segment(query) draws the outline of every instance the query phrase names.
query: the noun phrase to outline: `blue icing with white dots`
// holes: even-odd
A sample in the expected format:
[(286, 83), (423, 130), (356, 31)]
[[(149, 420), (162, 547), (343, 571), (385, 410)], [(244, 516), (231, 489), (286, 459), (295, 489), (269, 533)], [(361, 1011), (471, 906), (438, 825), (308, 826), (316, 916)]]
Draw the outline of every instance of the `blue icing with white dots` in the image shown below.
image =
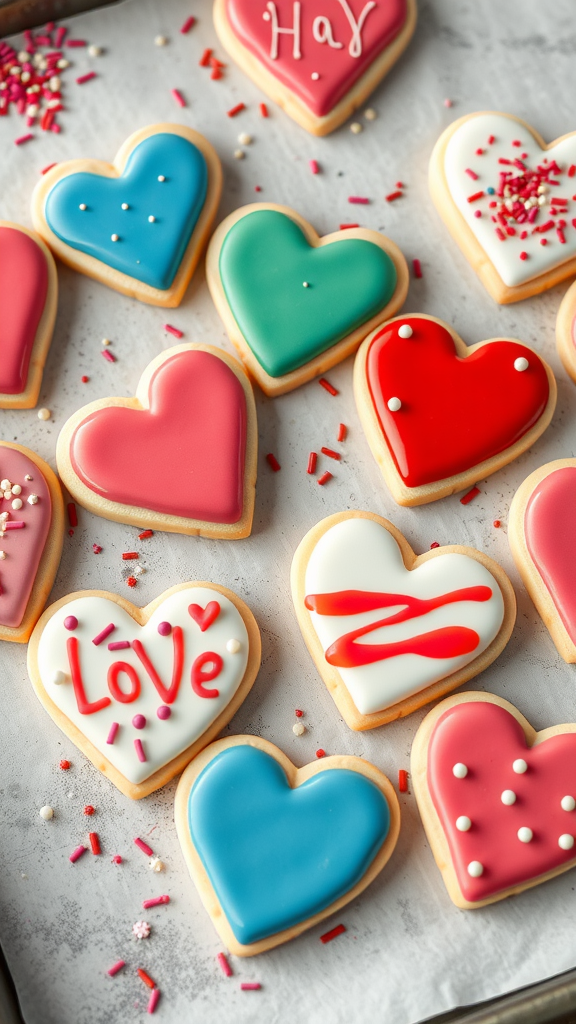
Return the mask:
[(86, 172), (73, 173), (59, 180), (49, 194), (46, 202), (45, 213), (49, 227), (64, 243), (151, 287), (164, 290), (171, 286), (205, 201), (208, 182), (208, 172), (205, 158), (198, 148), (186, 138), (172, 133), (159, 133), (146, 138), (133, 149), (119, 178), (111, 178)]
[(260, 749), (244, 744), (225, 749), (209, 763), (196, 780), (189, 795), (188, 814), (190, 834), (237, 941), (251, 944), (295, 925), (323, 910), (353, 888), (364, 875), (383, 844), (390, 827), (390, 810), (382, 791), (364, 775), (349, 769), (332, 769), (319, 772), (293, 790), (277, 760)]

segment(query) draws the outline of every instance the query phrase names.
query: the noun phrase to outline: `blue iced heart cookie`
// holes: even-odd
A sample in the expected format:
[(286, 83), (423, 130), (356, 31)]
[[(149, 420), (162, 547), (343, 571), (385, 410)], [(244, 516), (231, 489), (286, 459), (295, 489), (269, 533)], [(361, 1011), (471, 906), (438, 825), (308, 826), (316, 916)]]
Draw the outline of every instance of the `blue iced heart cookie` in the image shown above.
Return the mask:
[(158, 133), (150, 136), (138, 144), (129, 156), (121, 176), (113, 178), (85, 172), (72, 173), (59, 180), (47, 196), (44, 215), (50, 229), (66, 244), (153, 288), (165, 290), (171, 286), (205, 201), (208, 183), (208, 170), (204, 156), (193, 143), (176, 133)]
[(381, 789), (363, 775), (347, 768), (321, 771), (292, 790), (280, 764), (266, 752), (245, 744), (225, 749), (213, 759), (199, 775), (189, 795), (188, 818), (191, 837), (237, 941), (247, 945), (276, 934), (317, 914), (348, 892), (362, 879), (384, 842), (390, 827), (390, 810)]

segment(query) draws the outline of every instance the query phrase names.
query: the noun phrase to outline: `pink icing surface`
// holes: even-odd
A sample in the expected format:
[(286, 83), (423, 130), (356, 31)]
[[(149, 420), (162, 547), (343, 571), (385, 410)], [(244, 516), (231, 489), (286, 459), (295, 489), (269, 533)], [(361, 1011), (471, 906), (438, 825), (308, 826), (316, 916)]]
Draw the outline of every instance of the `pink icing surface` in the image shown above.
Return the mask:
[(19, 394), (25, 389), (31, 352), (46, 300), (48, 285), (48, 270), (45, 256), (41, 249), (27, 234), (14, 228), (0, 227), (0, 392), (7, 394)]
[[(576, 796), (576, 734), (563, 734), (528, 747), (522, 727), (510, 712), (492, 703), (470, 701), (451, 708), (437, 720), (429, 743), (427, 771), (430, 794), (446, 835), (460, 888), (466, 900), (475, 902), (532, 879), (574, 859), (576, 848), (566, 851), (559, 847), (558, 838), (565, 834), (576, 836), (576, 811), (568, 812), (561, 808), (563, 796)], [(485, 870), (479, 878), (471, 877), (467, 869), (471, 861), (479, 861)], [(508, 789), (517, 794), (516, 802), (509, 807), (501, 802), (501, 793)], [(523, 826), (533, 830), (533, 839), (526, 844), (518, 839), (517, 832)], [(457, 818), (464, 815), (471, 819), (471, 829), (459, 832), (455, 824)], [(455, 778), (452, 768), (459, 762), (466, 765), (468, 773), (464, 779)], [(517, 774), (512, 767), (516, 759), (524, 759), (529, 767), (524, 774)]]
[(563, 623), (572, 641), (576, 644), (576, 466), (558, 469), (542, 479), (533, 491), (527, 504), (524, 522), (524, 532), (529, 553), (557, 609)]
[[(327, 115), (376, 58), (395, 38), (405, 23), (407, 11), (406, 0), (376, 0), (366, 16), (360, 32), (361, 53), (352, 57), (350, 50), (353, 34), (346, 7), (357, 24), (367, 5), (367, 0), (300, 0), (300, 59), (294, 57), (294, 35), (282, 33), (278, 35), (277, 59), (272, 59), (273, 17), (266, 0), (226, 0), (227, 17), (237, 38), (253, 54), (318, 117)], [(293, 29), (295, 16), (293, 0), (274, 0), (279, 29)], [(343, 45), (338, 49), (314, 38), (313, 30), (315, 18), (329, 19), (331, 27), (331, 39)], [(324, 23), (316, 31), (322, 38), (328, 34)], [(271, 14), (266, 21), (263, 14)], [(312, 79), (313, 74), (319, 76), (317, 80)]]
[(75, 473), (94, 492), (112, 501), (171, 515), (220, 523), (235, 523), (241, 518), (243, 507), (243, 482), (246, 439), (246, 401), (241, 383), (225, 362), (212, 354), (200, 351), (185, 351), (170, 357), (153, 373), (149, 390), (150, 410), (138, 410), (116, 407), (102, 408), (88, 415), (75, 430), (70, 445), (70, 456)]
[[(23, 503), (21, 510), (12, 510), (10, 499), (0, 499), (0, 513), (10, 512), (8, 521), (24, 521), (24, 528), (7, 531), (0, 539), (0, 550), (4, 551), (6, 556), (0, 563), (0, 624), (10, 627), (19, 627), (24, 615), (50, 528), (52, 507), (49, 488), (39, 469), (28, 457), (18, 450), (4, 447), (0, 443), (0, 479), (9, 479), (12, 484), (20, 484), (22, 492), (19, 496)], [(36, 505), (28, 504), (27, 497), (33, 493), (39, 496)], [(31, 475), (32, 481), (25, 481), (26, 474)]]

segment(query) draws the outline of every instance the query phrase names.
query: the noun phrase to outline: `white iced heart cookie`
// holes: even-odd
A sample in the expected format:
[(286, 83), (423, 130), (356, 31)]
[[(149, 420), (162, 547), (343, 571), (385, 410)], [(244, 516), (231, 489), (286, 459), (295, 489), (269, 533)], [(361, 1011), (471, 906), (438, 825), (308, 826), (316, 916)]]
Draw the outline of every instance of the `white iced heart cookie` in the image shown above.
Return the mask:
[(417, 557), (399, 531), (390, 522), (369, 512), (342, 512), (323, 520), (306, 535), (295, 554), (292, 569), (292, 589), (297, 615), (307, 646), (344, 719), (352, 729), (368, 729), (401, 717), (458, 686), (487, 667), (504, 648), (514, 624), (516, 609), (515, 595), (507, 576), (497, 564), (477, 550), (460, 546), (437, 548)]
[(460, 118), (444, 132), (436, 144), (430, 163), (430, 186), (432, 198), (449, 229), (491, 295), (500, 303), (513, 302), (548, 289), (576, 272), (576, 230), (572, 221), (575, 215), (576, 133), (569, 134), (547, 146), (541, 137), (522, 120), (502, 113), (480, 112)]
[(55, 722), (85, 754), (123, 793), (137, 800), (164, 785), (219, 733), (241, 704), (251, 687), (260, 665), (260, 635), (252, 613), (238, 597), (224, 587), (208, 583), (185, 583), (167, 591), (142, 610), (114, 594), (92, 590), (72, 594), (49, 607), (37, 624), (29, 645), (28, 670), (38, 697)]

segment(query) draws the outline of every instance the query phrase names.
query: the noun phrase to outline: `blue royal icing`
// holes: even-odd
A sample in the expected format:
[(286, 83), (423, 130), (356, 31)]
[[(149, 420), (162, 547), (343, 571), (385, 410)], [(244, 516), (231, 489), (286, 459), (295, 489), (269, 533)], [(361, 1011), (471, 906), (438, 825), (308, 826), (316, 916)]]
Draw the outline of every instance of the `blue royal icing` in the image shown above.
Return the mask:
[(252, 944), (308, 919), (351, 890), (365, 874), (385, 840), (390, 826), (390, 813), (386, 799), (379, 788), (363, 775), (347, 768), (322, 771), (292, 790), (277, 759), (247, 744), (226, 748), (207, 765), (195, 782), (189, 796), (189, 826), (192, 839), (236, 939), (243, 944)]
[[(159, 133), (146, 138), (133, 149), (119, 178), (111, 178), (86, 172), (73, 173), (59, 180), (48, 195), (45, 210), (46, 221), (51, 229), (64, 243), (101, 261), (114, 269), (157, 289), (166, 290), (171, 286), (205, 201), (208, 182), (208, 172), (205, 158), (198, 148), (186, 138), (172, 133)], [(118, 241), (112, 241), (113, 234), (118, 236)]]

